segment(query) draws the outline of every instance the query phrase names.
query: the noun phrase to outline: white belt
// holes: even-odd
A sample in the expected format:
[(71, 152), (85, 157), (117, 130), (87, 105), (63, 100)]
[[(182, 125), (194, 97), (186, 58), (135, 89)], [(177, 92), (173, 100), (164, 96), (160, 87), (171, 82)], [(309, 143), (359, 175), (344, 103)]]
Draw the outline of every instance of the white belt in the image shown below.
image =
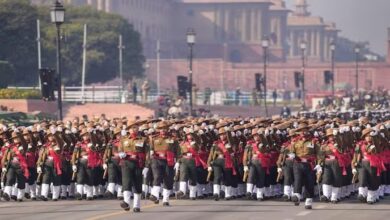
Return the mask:
[(48, 156), (47, 159), (48, 160), (50, 161), (54, 159), (53, 158), (52, 156)]
[(326, 159), (331, 159), (332, 160), (337, 158), (333, 155), (328, 155)]
[(300, 161), (303, 162), (307, 162), (309, 161), (305, 158), (301, 158)]
[(88, 159), (88, 156), (85, 155), (80, 158), (84, 159)]

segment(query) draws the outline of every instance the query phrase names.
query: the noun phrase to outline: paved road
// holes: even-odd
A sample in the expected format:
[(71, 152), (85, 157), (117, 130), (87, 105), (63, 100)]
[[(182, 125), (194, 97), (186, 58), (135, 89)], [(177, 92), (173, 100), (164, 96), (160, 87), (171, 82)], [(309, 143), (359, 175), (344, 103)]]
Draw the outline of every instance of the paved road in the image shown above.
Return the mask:
[(357, 220), (361, 219), (378, 220), (389, 219), (390, 213), (390, 197), (375, 205), (362, 204), (352, 200), (343, 202), (336, 205), (332, 204), (316, 203), (314, 205), (313, 210), (305, 210), (303, 206), (295, 207), (292, 203), (286, 202), (267, 201), (262, 202), (238, 200), (234, 201), (221, 201), (217, 202), (210, 200), (202, 200), (194, 201), (182, 200), (178, 201), (174, 200), (171, 201), (171, 207), (164, 207), (152, 204), (148, 201), (142, 201), (142, 213), (125, 212), (119, 206), (119, 201), (107, 200), (100, 200), (91, 202), (83, 201), (36, 202), (26, 201), (21, 203), (11, 202), (0, 202), (0, 220), (11, 220), (24, 219), (34, 220), (53, 219), (57, 220), (64, 219), (77, 219), (96, 220), (101, 219), (120, 220), (124, 219), (145, 220), (153, 219), (160, 220), (198, 220), (202, 219), (213, 220), (243, 219), (250, 220), (259, 220), (263, 219), (272, 220), (299, 220), (303, 219), (318, 220), (323, 220), (350, 219)]

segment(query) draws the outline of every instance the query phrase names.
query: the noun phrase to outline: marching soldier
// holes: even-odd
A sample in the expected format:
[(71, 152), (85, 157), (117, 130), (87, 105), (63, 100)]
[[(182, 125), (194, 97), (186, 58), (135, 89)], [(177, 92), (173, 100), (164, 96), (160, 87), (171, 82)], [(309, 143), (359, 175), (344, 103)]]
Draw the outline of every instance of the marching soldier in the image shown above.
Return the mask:
[(41, 200), (46, 201), (48, 200), (50, 185), (53, 184), (52, 201), (58, 201), (60, 194), (60, 187), (61, 183), (62, 169), (61, 150), (63, 145), (61, 141), (55, 128), (51, 127), (49, 131), (47, 131), (46, 138), (46, 142), (40, 152), (37, 164), (38, 182), (42, 178), (41, 195)]
[(291, 129), (290, 131), (289, 129), (289, 136), (288, 134), (289, 139), (283, 144), (282, 145), (277, 163), (278, 169), (277, 168), (278, 174), (278, 176), (283, 176), (283, 197), (285, 201), (287, 201), (291, 200), (291, 198), (293, 191), (293, 186), (294, 180), (293, 169), (294, 157), (295, 155), (291, 152), (291, 148), (292, 144), (296, 141), (296, 134), (295, 129)]
[(247, 184), (247, 198), (251, 199), (254, 187), (255, 185), (257, 189), (256, 194), (257, 201), (261, 201), (264, 200), (266, 174), (268, 173), (271, 166), (270, 161), (269, 148), (267, 148), (267, 144), (265, 139), (263, 135), (264, 131), (264, 128), (256, 129), (255, 127), (252, 131), (253, 140), (249, 141), (244, 155), (244, 171), (249, 173)]
[(36, 200), (36, 190), (37, 170), (37, 165), (36, 165), (39, 154), (38, 153), (38, 149), (37, 142), (34, 138), (32, 134), (32, 132), (37, 132), (35, 131), (37, 130), (33, 128), (30, 132), (26, 127), (23, 131), (23, 137), (28, 147), (27, 148), (26, 156), (28, 169), (30, 174), (28, 179), (27, 181), (25, 197), (28, 199), (31, 198), (32, 200)]
[(103, 168), (107, 174), (108, 178), (108, 182), (107, 189), (105, 196), (106, 198), (110, 198), (114, 197), (116, 187), (118, 190), (118, 194), (117, 196), (121, 195), (122, 189), (122, 177), (120, 164), (119, 151), (121, 136), (121, 128), (116, 128), (114, 129), (113, 134), (114, 139), (110, 141), (105, 151), (103, 158), (104, 164), (103, 163)]
[(314, 191), (315, 179), (313, 169), (317, 171), (317, 175), (320, 175), (322, 172), (322, 168), (317, 162), (317, 158), (319, 150), (319, 146), (317, 142), (311, 135), (309, 132), (309, 127), (304, 123), (300, 124), (296, 131), (301, 133), (298, 139), (292, 144), (291, 149), (294, 159), (293, 169), (294, 175), (294, 192), (292, 200), (297, 207), (300, 203), (300, 199), (302, 198), (302, 188), (304, 185), (307, 196), (305, 203), (305, 209), (312, 209), (312, 203), (314, 196)]
[(225, 200), (230, 200), (232, 195), (231, 196), (233, 176), (237, 174), (234, 165), (233, 158), (235, 149), (228, 141), (227, 131), (228, 133), (228, 127), (224, 128), (220, 124), (220, 127), (218, 131), (219, 139), (214, 143), (212, 148), (210, 152), (207, 164), (208, 164), (208, 169), (209, 173), (213, 173), (214, 178), (213, 182), (213, 186), (214, 200), (218, 201), (220, 198), (222, 180), (225, 186)]
[(191, 127), (186, 130), (185, 140), (180, 143), (179, 153), (180, 157), (179, 161), (180, 165), (180, 170), (179, 191), (177, 194), (177, 198), (182, 198), (186, 195), (187, 187), (187, 182), (189, 182), (189, 195), (190, 199), (195, 200), (197, 193), (197, 167), (207, 167), (206, 162), (201, 159), (199, 153), (200, 149), (200, 145), (196, 141), (193, 136), (194, 132)]
[(322, 145), (320, 150), (321, 154), (321, 161), (320, 163), (324, 165), (324, 170), (322, 180), (322, 184), (323, 194), (320, 199), (326, 202), (330, 201), (333, 203), (338, 203), (339, 199), (340, 190), (343, 184), (343, 176), (347, 176), (348, 159), (344, 153), (345, 150), (343, 145), (340, 141), (338, 132), (336, 129), (328, 128), (326, 132), (327, 141)]
[[(365, 201), (369, 204), (373, 204), (377, 201), (376, 194), (381, 182), (380, 178), (382, 171), (386, 170), (383, 163), (381, 156), (382, 150), (383, 152), (383, 147), (379, 145), (375, 145), (373, 138), (374, 136), (378, 135), (376, 131), (375, 133), (371, 128), (367, 128), (362, 131), (362, 138), (363, 140), (358, 143), (355, 149), (355, 153), (354, 158), (352, 162), (352, 171), (354, 175), (358, 174), (359, 180), (359, 195), (358, 197), (360, 201), (365, 202)], [(368, 188), (367, 196), (365, 195), (364, 188)]]
[(78, 200), (82, 200), (83, 193), (86, 193), (86, 200), (93, 200), (93, 187), (95, 183), (95, 179), (99, 177), (96, 176), (96, 169), (99, 165), (99, 157), (100, 157), (98, 149), (96, 147), (96, 142), (92, 138), (92, 133), (88, 132), (87, 128), (83, 128), (80, 133), (80, 138), (82, 139), (75, 147), (72, 157), (72, 162), (73, 177), (76, 177), (77, 181), (76, 190), (76, 197)]
[(3, 194), (3, 198), (7, 201), (9, 201), (12, 193), (12, 187), (17, 184), (17, 201), (23, 201), (25, 190), (25, 185), (26, 181), (29, 177), (29, 173), (27, 161), (26, 156), (26, 148), (22, 142), (23, 138), (20, 133), (13, 131), (11, 137), (11, 142), (2, 159), (2, 169), (3, 175), (6, 175), (6, 180)]
[(163, 121), (157, 124), (157, 129), (159, 129), (159, 136), (152, 139), (150, 149), (149, 155), (150, 161), (150, 166), (152, 170), (153, 178), (153, 187), (151, 193), (150, 200), (158, 204), (159, 202), (159, 193), (161, 188), (161, 184), (163, 184), (163, 206), (169, 206), (169, 198), (173, 187), (174, 171), (179, 169), (179, 163), (177, 163), (177, 155), (178, 147), (179, 143), (175, 140), (171, 139), (167, 133), (169, 125), (167, 122)]
[(121, 159), (120, 163), (122, 175), (122, 185), (124, 201), (120, 204), (123, 209), (127, 211), (130, 211), (131, 192), (133, 189), (133, 212), (140, 212), (140, 204), (142, 189), (143, 174), (145, 165), (146, 155), (148, 148), (146, 142), (146, 138), (138, 134), (138, 130), (136, 126), (136, 122), (128, 123), (129, 132), (129, 136), (121, 139), (119, 148), (118, 149), (118, 154)]

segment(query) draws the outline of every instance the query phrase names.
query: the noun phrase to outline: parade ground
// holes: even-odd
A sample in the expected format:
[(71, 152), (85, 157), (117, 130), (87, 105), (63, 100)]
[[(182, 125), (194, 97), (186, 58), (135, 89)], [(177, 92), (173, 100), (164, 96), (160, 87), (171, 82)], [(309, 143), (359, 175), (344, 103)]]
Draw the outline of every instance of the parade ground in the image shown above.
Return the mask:
[(38, 201), (26, 201), (18, 203), (14, 202), (0, 202), (0, 215), (2, 220), (11, 220), (26, 219), (33, 220), (54, 219), (58, 220), (65, 219), (74, 219), (97, 220), (101, 219), (120, 220), (124, 219), (141, 220), (154, 219), (163, 220), (167, 219), (172, 220), (196, 220), (200, 219), (219, 220), (237, 219), (256, 220), (264, 219), (281, 220), (301, 220), (305, 219), (326, 220), (333, 220), (337, 219), (350, 220), (366, 219), (375, 220), (382, 220), (387, 219), (390, 214), (390, 199), (387, 198), (374, 205), (369, 205), (360, 203), (355, 199), (350, 199), (337, 204), (314, 202), (313, 210), (305, 210), (302, 203), (298, 208), (289, 202), (277, 201), (265, 201), (261, 202), (241, 200), (230, 201), (196, 200), (198, 201), (184, 200), (171, 200), (171, 207), (164, 207), (160, 204), (156, 205), (146, 200), (142, 200), (141, 213), (136, 213), (123, 211), (119, 205), (120, 201), (115, 200), (73, 201), (44, 202)]

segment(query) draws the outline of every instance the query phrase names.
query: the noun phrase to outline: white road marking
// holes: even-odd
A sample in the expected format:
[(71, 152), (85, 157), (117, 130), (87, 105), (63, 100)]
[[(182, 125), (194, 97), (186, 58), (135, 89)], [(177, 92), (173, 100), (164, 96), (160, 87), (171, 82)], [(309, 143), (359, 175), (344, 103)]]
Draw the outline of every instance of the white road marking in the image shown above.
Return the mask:
[(311, 211), (301, 211), (303, 212), (299, 212), (296, 216), (305, 216), (311, 213)]
[(326, 205), (320, 205), (316, 206), (316, 209), (321, 209), (326, 208)]

